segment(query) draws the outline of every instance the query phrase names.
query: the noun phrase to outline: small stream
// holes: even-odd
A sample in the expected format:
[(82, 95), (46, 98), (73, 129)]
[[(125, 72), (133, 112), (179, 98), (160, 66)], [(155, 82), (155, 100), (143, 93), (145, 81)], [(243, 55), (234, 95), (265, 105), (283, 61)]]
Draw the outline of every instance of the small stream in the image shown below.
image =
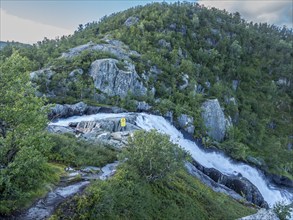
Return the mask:
[[(90, 183), (90, 180), (97, 180), (95, 179), (105, 180), (112, 176), (115, 173), (118, 162), (108, 164), (102, 168), (94, 167), (86, 167), (80, 170), (68, 169), (68, 175), (65, 179), (61, 180), (61, 184), (63, 184), (66, 186), (60, 186), (56, 188), (50, 192), (43, 198), (39, 200), (29, 209), (18, 216), (14, 217), (10, 217), (9, 219), (22, 220), (41, 220), (46, 219), (52, 215), (58, 206), (67, 199), (78, 193), (82, 192)], [(77, 182), (69, 182), (77, 177), (81, 177), (81, 181)]]

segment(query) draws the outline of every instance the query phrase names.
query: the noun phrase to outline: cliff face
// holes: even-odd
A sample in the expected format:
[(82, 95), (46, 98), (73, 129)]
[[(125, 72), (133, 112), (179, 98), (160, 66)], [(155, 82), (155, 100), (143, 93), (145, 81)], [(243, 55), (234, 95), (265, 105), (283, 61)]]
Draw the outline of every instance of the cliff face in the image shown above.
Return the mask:
[(128, 62), (123, 63), (125, 70), (122, 70), (117, 67), (118, 60), (114, 59), (100, 59), (102, 60), (97, 60), (92, 63), (89, 71), (90, 75), (93, 79), (95, 87), (109, 96), (114, 96), (125, 97), (129, 93), (134, 94), (137, 96), (142, 96), (146, 95), (147, 90), (139, 80), (139, 77), (135, 70), (134, 65)]

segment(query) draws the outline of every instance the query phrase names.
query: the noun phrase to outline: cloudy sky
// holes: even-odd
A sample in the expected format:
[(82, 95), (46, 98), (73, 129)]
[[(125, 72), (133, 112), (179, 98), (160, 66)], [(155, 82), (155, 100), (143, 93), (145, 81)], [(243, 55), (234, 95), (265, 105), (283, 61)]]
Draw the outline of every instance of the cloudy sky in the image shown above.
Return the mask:
[[(133, 0), (122, 0), (118, 1), (110, 0), (106, 1), (96, 0), (87, 1), (53, 0), (30, 1), (24, 0), (0, 0), (0, 14), (1, 18), (0, 41), (17, 41), (25, 43), (35, 43), (41, 40), (45, 37), (51, 39), (59, 36), (71, 34), (77, 29), (78, 25), (93, 21), (98, 21), (101, 17), (138, 5), (144, 5), (155, 0), (143, 0), (139, 1)], [(232, 12), (239, 11), (243, 17), (249, 21), (258, 22), (266, 22), (270, 24), (275, 24), (281, 26), (285, 25), (291, 28), (293, 27), (293, 19), (292, 15), (293, 7), (293, 0), (201, 0), (188, 0), (192, 2), (197, 2), (206, 6), (220, 8)], [(165, 0), (165, 2), (175, 2), (170, 0)], [(161, 2), (161, 0), (156, 2)]]

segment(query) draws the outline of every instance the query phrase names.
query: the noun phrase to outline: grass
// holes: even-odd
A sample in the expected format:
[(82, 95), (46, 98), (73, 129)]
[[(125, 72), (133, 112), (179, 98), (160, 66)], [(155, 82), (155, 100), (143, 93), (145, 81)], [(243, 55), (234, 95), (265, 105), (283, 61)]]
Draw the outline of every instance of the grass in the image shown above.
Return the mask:
[(61, 164), (53, 163), (48, 163), (49, 167), (52, 171), (52, 175), (48, 178), (50, 181), (45, 183), (40, 187), (36, 189), (23, 193), (23, 195), (16, 200), (13, 199), (9, 200), (4, 200), (0, 201), (0, 212), (4, 215), (8, 215), (16, 211), (20, 211), (29, 208), (34, 202), (40, 198), (44, 197), (53, 186), (59, 182), (60, 178), (60, 176), (64, 175), (65, 171), (64, 170), (65, 166)]
[(56, 213), (50, 218), (51, 220), (64, 219), (177, 219), (214, 220), (218, 219), (233, 220), (238, 218), (256, 213), (256, 209), (244, 205), (223, 194), (214, 192), (195, 178), (186, 173), (186, 171), (182, 170), (168, 179), (163, 181), (152, 183), (147, 183), (139, 179), (135, 173), (130, 170), (120, 168), (114, 177), (108, 181), (97, 181), (90, 186), (82, 196), (77, 196), (62, 205)]

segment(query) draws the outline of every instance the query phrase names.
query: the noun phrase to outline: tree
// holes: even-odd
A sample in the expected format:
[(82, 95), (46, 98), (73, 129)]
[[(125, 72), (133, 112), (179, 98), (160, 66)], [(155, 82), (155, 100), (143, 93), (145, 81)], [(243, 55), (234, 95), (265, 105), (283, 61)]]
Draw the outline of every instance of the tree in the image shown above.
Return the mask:
[(0, 163), (6, 165), (13, 160), (13, 158), (19, 149), (24, 146), (31, 146), (43, 152), (47, 148), (45, 143), (42, 143), (43, 138), (43, 130), (46, 126), (47, 121), (45, 109), (43, 108), (45, 99), (39, 98), (35, 96), (35, 89), (30, 82), (27, 70), (29, 70), (31, 64), (29, 60), (20, 56), (17, 52), (14, 52), (11, 57), (8, 58), (2, 63), (0, 73), (0, 108), (1, 106), (0, 118), (6, 125), (6, 137), (0, 137), (0, 143), (5, 146), (0, 149)]
[(130, 166), (134, 167), (139, 171), (139, 175), (146, 179), (146, 180), (150, 182), (163, 179), (170, 174), (174, 173), (182, 166), (183, 162), (183, 150), (174, 144), (169, 141), (169, 136), (161, 134), (152, 129), (150, 132), (142, 131), (142, 130), (134, 133), (134, 137), (129, 140), (129, 143), (127, 149), (124, 153), (123, 156), (127, 158), (127, 162)]
[(0, 213), (7, 213), (11, 212), (17, 208), (22, 206), (21, 201), (31, 197), (33, 195), (30, 191), (36, 192), (43, 184), (47, 180), (51, 177), (50, 169), (46, 161), (45, 155), (48, 153), (51, 145), (44, 132), (47, 121), (47, 115), (44, 106), (44, 99), (35, 96), (36, 89), (34, 88), (29, 80), (28, 71), (31, 65), (30, 61), (26, 58), (22, 57), (15, 51), (10, 57), (5, 59), (1, 64), (0, 77), (0, 121), (2, 125), (0, 129), (4, 131), (0, 138)]

